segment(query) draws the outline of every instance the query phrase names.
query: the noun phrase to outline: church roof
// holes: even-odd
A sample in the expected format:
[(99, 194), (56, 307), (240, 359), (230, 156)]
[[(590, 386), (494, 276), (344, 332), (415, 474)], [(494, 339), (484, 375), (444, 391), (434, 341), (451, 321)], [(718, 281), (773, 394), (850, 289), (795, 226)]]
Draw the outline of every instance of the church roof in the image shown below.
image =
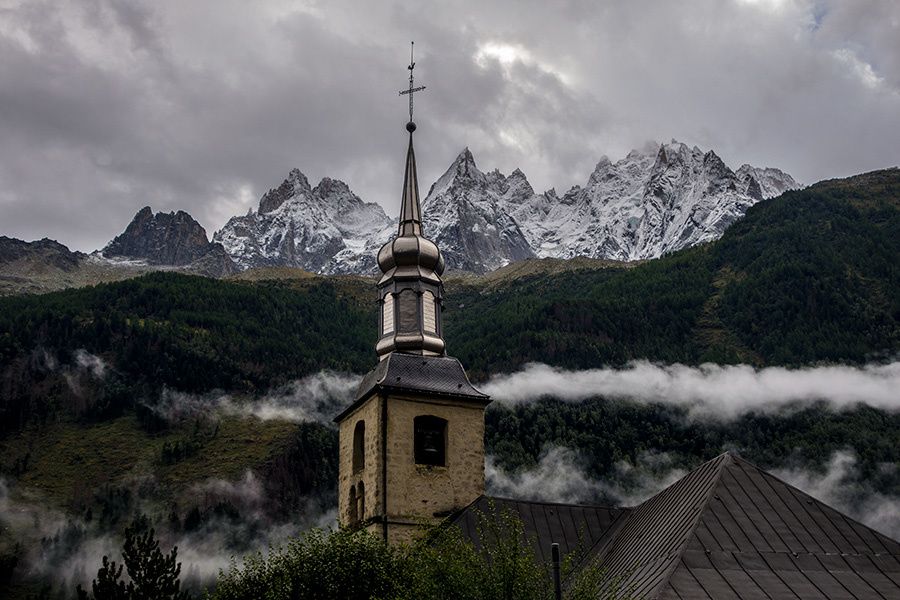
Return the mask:
[[(670, 600), (705, 599), (795, 599), (820, 598), (877, 599), (900, 598), (900, 544), (854, 520), (735, 455), (726, 453), (704, 464), (658, 494), (632, 509), (622, 511), (611, 524), (601, 524), (591, 535), (594, 541), (581, 565), (599, 565), (626, 597)], [(552, 524), (558, 517), (532, 510), (532, 518), (547, 521), (525, 527), (536, 535), (532, 542), (542, 549), (538, 556), (545, 560), (551, 543), (560, 542), (562, 551), (571, 545), (566, 534)], [(555, 512), (562, 514), (576, 508), (558, 504)], [(454, 520), (464, 525), (469, 519), (466, 510)], [(615, 509), (593, 507), (594, 511), (611, 511)]]
[(550, 542), (560, 543), (560, 550), (564, 555), (574, 551), (590, 549), (610, 538), (620, 525), (625, 522), (624, 518), (629, 509), (518, 500), (481, 496), (452, 519), (468, 538), (477, 541), (480, 516), (511, 514), (521, 520), (527, 538), (534, 546), (535, 555), (543, 562), (550, 562)]

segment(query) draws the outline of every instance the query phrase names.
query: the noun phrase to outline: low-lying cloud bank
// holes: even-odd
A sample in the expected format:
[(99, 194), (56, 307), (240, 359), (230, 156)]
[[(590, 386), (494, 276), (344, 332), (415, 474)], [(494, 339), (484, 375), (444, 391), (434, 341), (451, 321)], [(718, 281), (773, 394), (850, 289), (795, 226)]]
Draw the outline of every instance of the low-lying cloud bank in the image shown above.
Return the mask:
[[(686, 408), (692, 418), (733, 419), (750, 412), (773, 412), (788, 407), (800, 407), (822, 401), (837, 411), (862, 404), (888, 411), (900, 411), (900, 361), (858, 367), (838, 365), (792, 369), (780, 367), (755, 368), (751, 366), (706, 364), (694, 367), (679, 364), (663, 365), (642, 360), (632, 362), (620, 369), (608, 368), (569, 370), (532, 362), (516, 373), (497, 375), (478, 387), (496, 401), (506, 405), (524, 404), (548, 397), (575, 403), (597, 397), (673, 405)], [(197, 395), (166, 389), (152, 409), (168, 421), (208, 417), (212, 415), (232, 415), (271, 420), (327, 423), (352, 401), (361, 375), (322, 371), (277, 388), (258, 398), (246, 399), (222, 392)], [(83, 357), (84, 368), (103, 371)]]
[[(593, 479), (585, 473), (577, 452), (568, 448), (555, 446), (547, 449), (534, 467), (514, 473), (503, 471), (492, 456), (486, 458), (486, 486), (488, 495), (538, 501), (572, 503), (601, 503), (616, 506), (635, 506), (675, 482), (686, 474), (685, 470), (675, 466), (675, 457), (668, 453), (645, 452), (640, 454), (635, 462), (621, 461), (615, 465), (614, 472), (604, 481)], [(771, 472), (782, 479), (841, 512), (895, 539), (900, 539), (900, 497), (876, 492), (871, 483), (857, 470), (857, 459), (852, 451), (842, 450), (833, 453), (825, 469), (821, 471), (787, 465)], [(885, 472), (898, 469), (898, 465), (885, 463), (878, 467)]]
[(576, 402), (595, 397), (630, 399), (641, 402), (671, 404), (687, 408), (692, 416), (733, 418), (749, 412), (778, 410), (784, 406), (824, 401), (837, 410), (863, 404), (890, 411), (900, 410), (900, 362), (860, 367), (844, 366), (825, 366), (794, 369), (771, 367), (759, 369), (746, 365), (727, 365), (705, 364), (698, 367), (691, 367), (679, 364), (661, 365), (645, 361), (635, 361), (621, 369), (604, 368), (576, 371), (566, 370), (538, 363), (530, 363), (517, 373), (495, 376), (480, 388), (497, 401), (512, 405), (530, 402), (546, 397)]
[(493, 456), (486, 457), (485, 472), (487, 493), (493, 496), (538, 501), (568, 503), (598, 503), (619, 506), (634, 506), (681, 478), (687, 472), (673, 466), (674, 459), (669, 453), (642, 452), (634, 464), (623, 460), (615, 465), (614, 471), (606, 481), (592, 479), (583, 471), (577, 451), (556, 445), (545, 450), (538, 462), (533, 468), (511, 473), (498, 466)]
[(360, 378), (356, 375), (326, 371), (321, 371), (275, 389), (260, 398), (250, 399), (239, 399), (229, 394), (220, 392), (201, 395), (190, 394), (167, 389), (163, 390), (158, 404), (148, 407), (167, 421), (174, 422), (220, 415), (231, 415), (257, 418), (263, 420), (282, 420), (296, 422), (310, 422), (329, 423), (345, 406), (351, 402)]

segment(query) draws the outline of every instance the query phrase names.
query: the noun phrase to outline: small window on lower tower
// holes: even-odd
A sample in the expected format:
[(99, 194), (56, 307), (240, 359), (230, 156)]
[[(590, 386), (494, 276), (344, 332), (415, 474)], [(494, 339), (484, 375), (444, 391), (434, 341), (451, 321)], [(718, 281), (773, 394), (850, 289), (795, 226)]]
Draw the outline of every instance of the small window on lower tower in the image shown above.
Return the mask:
[(365, 462), (365, 422), (361, 420), (357, 422), (354, 430), (353, 441), (352, 464), (352, 469), (354, 473), (360, 471), (364, 468)]
[(358, 501), (357, 497), (356, 486), (351, 486), (348, 500), (349, 524), (352, 525), (358, 522), (359, 518), (358, 513)]
[(447, 420), (434, 416), (427, 415), (414, 417), (414, 452), (416, 464), (436, 466), (446, 466), (447, 424)]

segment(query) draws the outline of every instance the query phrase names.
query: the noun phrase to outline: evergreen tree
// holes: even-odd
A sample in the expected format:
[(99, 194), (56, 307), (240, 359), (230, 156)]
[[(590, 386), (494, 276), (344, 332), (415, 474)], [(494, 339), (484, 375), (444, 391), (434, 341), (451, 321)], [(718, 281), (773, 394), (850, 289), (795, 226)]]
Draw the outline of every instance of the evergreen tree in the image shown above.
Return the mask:
[(180, 590), (180, 579), (181, 563), (177, 561), (177, 547), (173, 547), (171, 553), (165, 554), (160, 550), (158, 541), (147, 517), (140, 514), (125, 531), (125, 541), (123, 547), (123, 561), (130, 581), (126, 584), (122, 579), (123, 565), (118, 565), (104, 556), (97, 577), (92, 583), (92, 595), (85, 591), (79, 585), (76, 590), (79, 600), (187, 600), (191, 597), (187, 592)]

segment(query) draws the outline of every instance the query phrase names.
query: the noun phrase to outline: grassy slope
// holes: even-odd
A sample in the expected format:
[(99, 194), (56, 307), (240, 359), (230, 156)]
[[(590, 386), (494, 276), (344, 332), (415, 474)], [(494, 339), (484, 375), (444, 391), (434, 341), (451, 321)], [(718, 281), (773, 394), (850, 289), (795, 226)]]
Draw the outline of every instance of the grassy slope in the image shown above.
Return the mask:
[(64, 421), (41, 427), (30, 427), (0, 442), (0, 453), (4, 470), (27, 455), (27, 467), (18, 479), (19, 483), (55, 508), (65, 510), (89, 506), (97, 489), (105, 485), (115, 486), (150, 476), (155, 480), (157, 501), (173, 500), (187, 485), (212, 478), (237, 479), (248, 469), (257, 468), (285, 447), (298, 428), (294, 423), (230, 417), (222, 418), (214, 436), (208, 432), (202, 436), (202, 448), (194, 454), (172, 464), (165, 464), (161, 459), (162, 445), (192, 438), (192, 425), (188, 424), (156, 434), (147, 433), (131, 414), (100, 423), (84, 424)]

